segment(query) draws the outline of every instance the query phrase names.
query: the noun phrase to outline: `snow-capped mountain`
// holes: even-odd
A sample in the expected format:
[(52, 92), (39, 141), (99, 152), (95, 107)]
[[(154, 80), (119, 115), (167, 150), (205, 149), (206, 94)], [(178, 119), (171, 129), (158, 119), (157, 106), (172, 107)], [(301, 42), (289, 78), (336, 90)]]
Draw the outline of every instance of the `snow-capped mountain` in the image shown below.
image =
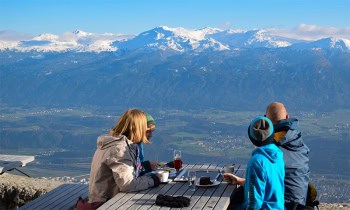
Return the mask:
[(23, 52), (28, 51), (53, 52), (64, 52), (68, 51), (87, 52), (115, 51), (116, 49), (110, 44), (117, 40), (121, 40), (133, 37), (129, 35), (115, 34), (108, 33), (100, 34), (90, 33), (79, 30), (76, 30), (72, 32), (67, 32), (60, 35), (48, 34), (48, 33), (37, 36), (29, 40), (17, 41), (0, 41), (0, 50), (8, 49), (15, 50)]
[(114, 42), (113, 45), (118, 49), (128, 50), (143, 49), (152, 49), (169, 50), (173, 50), (178, 52), (197, 51), (211, 50), (216, 51), (227, 50), (230, 48), (211, 38), (207, 38), (207, 34), (213, 34), (221, 31), (220, 29), (206, 28), (198, 30), (190, 30), (182, 28), (170, 28), (165, 26), (161, 26), (148, 31), (142, 33), (132, 39), (128, 40)]
[(333, 38), (325, 38), (316, 41), (303, 43), (300, 43), (293, 45), (293, 48), (300, 49), (337, 49), (341, 50), (346, 51), (350, 49), (350, 40), (345, 39)]
[(141, 33), (138, 36), (107, 33), (101, 34), (91, 33), (78, 30), (71, 32), (67, 32), (60, 35), (50, 34), (42, 34), (31, 39), (19, 41), (0, 40), (0, 50), (32, 51), (50, 52), (64, 52), (68, 51), (85, 52), (123, 51), (144, 50), (150, 50), (171, 51), (177, 53), (196, 52), (219, 51), (225, 51), (249, 48), (281, 48), (290, 47), (293, 49), (334, 49), (346, 51), (350, 51), (350, 40), (344, 39), (327, 38), (313, 41), (298, 40), (274, 35), (265, 30), (252, 30), (248, 31), (240, 30), (223, 30), (215, 28), (205, 28), (196, 30), (186, 29), (181, 27), (175, 28), (170, 28), (165, 26), (161, 26)]
[(287, 47), (293, 44), (288, 40), (281, 37), (273, 36), (274, 35), (269, 35), (267, 31), (263, 30), (253, 30), (249, 31), (235, 30), (227, 30), (218, 33), (212, 34), (209, 36), (222, 43), (231, 47), (229, 48), (258, 48), (262, 47), (267, 48), (272, 48)]

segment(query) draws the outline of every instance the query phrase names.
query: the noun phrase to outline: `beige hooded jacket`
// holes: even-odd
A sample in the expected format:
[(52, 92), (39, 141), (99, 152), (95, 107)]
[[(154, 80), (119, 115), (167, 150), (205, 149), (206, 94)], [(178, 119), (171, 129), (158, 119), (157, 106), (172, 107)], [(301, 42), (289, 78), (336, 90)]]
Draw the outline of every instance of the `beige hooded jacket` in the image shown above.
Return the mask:
[(124, 136), (115, 137), (108, 135), (103, 135), (97, 138), (97, 148), (92, 161), (90, 176), (89, 191), (89, 202), (104, 202), (111, 198), (119, 192), (130, 192), (143, 190), (154, 186), (154, 180), (148, 175), (137, 177), (136, 176), (137, 145), (133, 143)]

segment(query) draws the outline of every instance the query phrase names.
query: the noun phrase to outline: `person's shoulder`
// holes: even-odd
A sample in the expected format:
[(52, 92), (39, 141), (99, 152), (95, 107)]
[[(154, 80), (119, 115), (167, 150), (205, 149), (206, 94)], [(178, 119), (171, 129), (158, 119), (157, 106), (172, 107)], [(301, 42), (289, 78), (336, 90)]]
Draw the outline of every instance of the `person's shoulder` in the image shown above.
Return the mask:
[(255, 153), (250, 159), (249, 162), (251, 163), (249, 164), (255, 167), (261, 167), (263, 166), (263, 162), (265, 162), (266, 158), (263, 154), (259, 153)]

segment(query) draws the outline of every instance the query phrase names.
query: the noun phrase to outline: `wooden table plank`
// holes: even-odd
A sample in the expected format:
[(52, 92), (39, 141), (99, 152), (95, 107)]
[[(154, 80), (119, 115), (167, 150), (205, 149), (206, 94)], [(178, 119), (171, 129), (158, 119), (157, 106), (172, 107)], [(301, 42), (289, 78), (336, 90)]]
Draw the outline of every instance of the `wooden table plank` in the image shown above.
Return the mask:
[[(191, 198), (191, 202), (190, 206), (182, 209), (203, 209), (210, 210), (214, 208), (217, 209), (226, 209), (229, 203), (230, 194), (231, 194), (234, 188), (226, 183), (220, 183), (220, 185), (212, 187), (201, 187), (197, 188), (195, 192), (189, 190), (188, 182), (171, 182), (167, 184), (162, 184), (156, 188), (152, 188), (147, 191), (143, 191), (136, 193), (119, 193), (99, 208), (99, 210), (112, 209), (144, 210), (180, 210), (180, 208), (171, 208), (163, 206), (157, 206), (155, 203), (156, 197), (160, 194), (175, 196), (185, 196)], [(207, 169), (212, 171), (223, 166), (216, 164), (198, 164), (196, 165), (186, 165), (187, 168), (203, 170), (205, 171)], [(182, 175), (187, 177), (186, 172)]]
[[(78, 200), (79, 197), (82, 197), (83, 199), (88, 198), (89, 192), (89, 186), (87, 185), (88, 186), (84, 188), (79, 191), (75, 196), (71, 196), (71, 199), (70, 197), (69, 202), (60, 203), (57, 207), (59, 209), (70, 209), (68, 210), (73, 209), (71, 210), (75, 209), (75, 205)], [(73, 203), (73, 206), (70, 204)]]
[(34, 206), (39, 206), (43, 204), (45, 201), (45, 199), (54, 199), (55, 195), (58, 194), (63, 194), (70, 186), (67, 184), (63, 184), (45, 194), (46, 195), (41, 196), (21, 207), (21, 209), (33, 209), (36, 207)]
[[(144, 207), (139, 208), (142, 209), (170, 209), (167, 207), (161, 207), (156, 205), (155, 202), (157, 195), (160, 194), (172, 195), (176, 194), (179, 190), (180, 189), (186, 188), (188, 189), (188, 185), (187, 187), (186, 184), (188, 182), (181, 182), (175, 183), (177, 182), (173, 182), (166, 185), (168, 185), (171, 187), (167, 188), (166, 188), (159, 191), (158, 194), (153, 195), (147, 202), (148, 205)], [(196, 165), (190, 164), (189, 165), (185, 165), (184, 168), (191, 168), (195, 166)], [(179, 189), (179, 185), (181, 185), (181, 186)]]
[[(191, 202), (189, 207), (186, 208), (190, 209), (193, 208), (205, 192), (207, 190), (204, 188), (197, 188), (195, 192), (187, 192), (186, 191), (185, 196), (187, 195), (191, 195)], [(206, 169), (210, 166), (208, 165), (200, 164), (199, 166), (198, 163), (193, 169)]]
[(73, 195), (75, 196), (71, 196), (65, 199), (65, 201), (58, 204), (55, 208), (60, 210), (61, 209), (75, 209), (75, 205), (79, 197), (82, 197), (83, 199), (88, 198), (88, 195), (89, 189), (88, 185), (82, 185), (85, 186), (81, 188)]
[[(160, 189), (158, 188), (152, 188), (147, 191), (149, 192), (144, 193), (140, 192), (136, 194), (133, 198), (127, 202), (122, 206), (121, 205), (121, 209), (137, 209), (141, 207), (143, 205), (148, 201), (150, 197), (157, 193), (161, 188), (165, 187), (165, 184), (161, 184)], [(148, 195), (150, 196), (145, 196)]]
[(206, 189), (204, 193), (201, 197), (197, 202), (195, 206), (191, 209), (202, 209), (204, 207), (208, 200), (215, 191), (216, 189), (216, 187), (210, 187)]
[[(227, 186), (228, 185), (224, 182), (221, 182), (219, 186), (218, 186), (212, 195), (203, 208), (204, 209), (208, 209), (206, 210), (212, 209), (216, 206), (220, 198), (225, 190)], [(218, 169), (222, 168), (222, 166), (221, 164), (217, 164), (217, 165), (210, 167), (213, 169)], [(219, 174), (219, 171), (218, 172)]]
[[(192, 191), (189, 187), (189, 185), (188, 185), (184, 188), (184, 193), (181, 188), (176, 194), (177, 195), (181, 195), (187, 197), (191, 199), (190, 204), (190, 206), (185, 209), (190, 209), (192, 205), (193, 206), (198, 201), (200, 196), (204, 193), (204, 190), (201, 190), (197, 188), (196, 191)], [(190, 167), (186, 169), (194, 169), (194, 170), (199, 168), (202, 166), (194, 165), (190, 168)], [(179, 210), (182, 208), (171, 208), (171, 210)]]
[[(176, 191), (171, 195), (174, 196), (184, 196), (184, 195), (187, 191), (191, 195), (195, 192), (192, 192), (189, 188), (189, 182), (187, 181), (188, 182), (183, 182), (183, 185)], [(161, 210), (167, 210), (171, 209), (173, 210), (180, 209), (182, 208), (177, 208), (163, 207), (158, 208)], [(191, 165), (185, 166), (187, 167), (183, 169), (185, 170), (192, 169), (196, 166), (193, 164), (189, 164)], [(184, 175), (187, 176), (187, 174)], [(190, 197), (190, 196), (186, 196), (189, 197)], [(168, 195), (170, 195), (169, 193)]]
[(165, 185), (165, 186), (158, 191), (153, 194), (154, 195), (149, 195), (147, 196), (148, 198), (146, 202), (138, 208), (136, 209), (144, 210), (148, 209), (154, 205), (155, 205), (155, 201), (158, 194), (166, 194), (172, 187), (176, 185), (176, 183), (174, 182), (172, 182)]
[[(146, 193), (141, 193), (135, 197), (135, 201), (130, 200), (122, 206), (124, 210), (125, 209), (136, 209), (134, 210), (138, 209), (147, 204), (148, 200), (155, 194), (159, 191), (159, 190), (158, 186), (157, 188), (152, 188)], [(165, 186), (160, 186), (163, 187)]]
[[(77, 197), (76, 197), (72, 195), (77, 195), (79, 191), (81, 191), (82, 188), (86, 187), (86, 185), (78, 184), (77, 183), (76, 187), (72, 187), (68, 189), (63, 193), (55, 196), (52, 200), (45, 200), (48, 202), (45, 202), (41, 205), (36, 207), (35, 209), (40, 209), (44, 210), (49, 209), (60, 209), (55, 207), (61, 204), (59, 203), (66, 202), (68, 200), (73, 201), (70, 203), (74, 206), (75, 201), (77, 201), (79, 196)], [(74, 200), (71, 200), (73, 196)], [(73, 183), (72, 185), (74, 185)]]
[[(207, 187), (205, 191), (201, 197), (196, 203), (196, 205), (191, 209), (203, 209), (206, 204), (211, 196), (213, 195), (215, 191), (222, 189), (218, 187)], [(217, 167), (217, 165), (210, 165), (209, 164), (208, 169), (216, 169)], [(220, 194), (220, 192), (217, 193)]]
[[(127, 209), (135, 203), (137, 203), (142, 197), (145, 193), (147, 193), (151, 192), (151, 189), (148, 189), (147, 192), (143, 192), (143, 191), (140, 192), (136, 192), (133, 197), (129, 198), (129, 200), (123, 204), (118, 207), (121, 209)], [(114, 208), (115, 210), (114, 206), (116, 205), (114, 205), (110, 207), (110, 209)]]
[(86, 198), (88, 193), (88, 185), (82, 184), (63, 184), (47, 193), (21, 207), (20, 209), (34, 209), (38, 210), (43, 209), (68, 209), (74, 206), (79, 196)]
[[(167, 184), (161, 188), (160, 187), (154, 188), (152, 188), (152, 193), (154, 194), (148, 193), (141, 197), (140, 201), (137, 202), (139, 203), (136, 203), (128, 208), (129, 209), (139, 209), (144, 210), (142, 209), (147, 209), (155, 205), (155, 201), (158, 194), (167, 194), (170, 189), (177, 184), (175, 183), (177, 182), (171, 182)], [(188, 165), (184, 166), (187, 167), (187, 166)]]
[(218, 210), (227, 209), (228, 206), (230, 202), (230, 199), (229, 199), (232, 193), (235, 188), (235, 186), (233, 185), (227, 185), (227, 186), (224, 192), (217, 203), (217, 204), (214, 209), (214, 210)]
[[(166, 194), (166, 195), (170, 195), (172, 196), (184, 185), (188, 183), (186, 182), (177, 182), (179, 183), (175, 183), (171, 188)], [(150, 210), (154, 210), (163, 209), (161, 210), (170, 209), (167, 207), (162, 207), (158, 206), (155, 204), (155, 200), (154, 199), (154, 203), (150, 209)], [(158, 193), (161, 194), (163, 193)]]
[(213, 209), (218, 203), (224, 192), (227, 187), (227, 185), (223, 183), (220, 183), (220, 184), (217, 188), (213, 194), (207, 202), (203, 208), (203, 209), (210, 210), (208, 209)]
[(125, 196), (127, 194), (123, 193), (119, 193), (114, 196), (114, 197), (110, 199), (100, 207), (99, 206), (98, 210), (105, 210), (107, 209), (115, 203), (119, 201), (118, 200)]
[(191, 197), (190, 200), (191, 198), (190, 206), (188, 208), (190, 209), (195, 206), (198, 201), (202, 196), (205, 193), (206, 189), (204, 188), (199, 188), (194, 192), (188, 192), (187, 194), (187, 191), (185, 195), (191, 194), (192, 193)]
[(135, 193), (128, 193), (120, 199), (108, 208), (109, 209), (126, 209), (121, 207), (122, 206), (130, 200), (137, 194)]

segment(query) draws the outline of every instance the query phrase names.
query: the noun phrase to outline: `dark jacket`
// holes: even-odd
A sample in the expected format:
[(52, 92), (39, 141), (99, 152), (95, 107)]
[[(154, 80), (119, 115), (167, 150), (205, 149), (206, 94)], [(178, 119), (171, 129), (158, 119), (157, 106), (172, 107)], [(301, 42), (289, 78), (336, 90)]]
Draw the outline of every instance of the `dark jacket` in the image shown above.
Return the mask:
[(301, 133), (298, 126), (298, 120), (294, 118), (289, 119), (281, 120), (278, 124), (274, 125), (275, 133), (275, 139), (277, 142), (277, 146), (282, 150), (284, 155), (285, 169), (285, 203), (296, 202), (305, 205), (307, 194), (308, 185), (309, 179), (309, 149), (304, 143), (302, 139)]

